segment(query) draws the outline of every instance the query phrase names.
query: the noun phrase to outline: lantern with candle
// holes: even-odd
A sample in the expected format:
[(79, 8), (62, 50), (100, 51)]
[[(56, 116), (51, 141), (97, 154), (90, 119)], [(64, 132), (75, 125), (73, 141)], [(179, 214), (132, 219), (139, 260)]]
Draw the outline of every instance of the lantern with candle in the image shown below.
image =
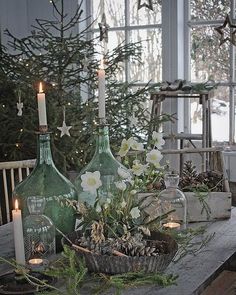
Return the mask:
[(24, 240), (25, 252), (26, 260), (30, 266), (40, 266), (46, 258), (55, 253), (55, 227), (51, 219), (44, 215), (43, 214), (46, 204), (45, 199), (40, 196), (32, 196), (27, 199), (28, 208), (30, 215), (25, 218), (23, 223), (24, 235)]
[(187, 206), (186, 199), (184, 193), (178, 189), (179, 178), (179, 174), (169, 173), (165, 174), (164, 178), (166, 189), (160, 192), (159, 196), (159, 200), (158, 204), (160, 205), (161, 216), (164, 217), (161, 221), (161, 226), (162, 224), (163, 229), (170, 230), (179, 230), (186, 229), (187, 219)]
[[(77, 193), (75, 188), (71, 182), (59, 172), (54, 163), (51, 152), (50, 137), (50, 132), (47, 131), (46, 109), (43, 107), (39, 109), (39, 132), (37, 132), (38, 137), (37, 152), (37, 158), (36, 165), (30, 175), (17, 185), (13, 193), (13, 197), (18, 199), (22, 210), (23, 219), (30, 214), (27, 204), (28, 198), (36, 196), (46, 200), (45, 208), (43, 213), (51, 219), (55, 226), (58, 229), (65, 234), (67, 234), (73, 231), (75, 226), (75, 210), (72, 205), (77, 201)], [(62, 249), (61, 242), (61, 235), (56, 231), (56, 248), (58, 252)], [(45, 94), (40, 92), (37, 96), (38, 100), (45, 100)], [(38, 105), (45, 105), (41, 101)]]
[(80, 172), (75, 181), (75, 185), (77, 189), (78, 193), (78, 197), (80, 202), (85, 202), (89, 205), (94, 205), (97, 196), (97, 192), (91, 193), (93, 192), (83, 191), (81, 186), (82, 180), (80, 176), (87, 172), (92, 172), (99, 171), (100, 173), (102, 185), (98, 190), (98, 194), (100, 201), (105, 200), (112, 197), (112, 193), (115, 189), (115, 185), (114, 182), (119, 179), (118, 172), (118, 168), (121, 167), (126, 171), (127, 170), (120, 162), (116, 160), (112, 153), (110, 148), (109, 133), (109, 129), (106, 123), (105, 106), (105, 74), (104, 63), (101, 59), (101, 65), (98, 71), (98, 92), (99, 102), (98, 106), (99, 108), (98, 112), (99, 122), (97, 135), (96, 146), (94, 155), (92, 159), (84, 169)]

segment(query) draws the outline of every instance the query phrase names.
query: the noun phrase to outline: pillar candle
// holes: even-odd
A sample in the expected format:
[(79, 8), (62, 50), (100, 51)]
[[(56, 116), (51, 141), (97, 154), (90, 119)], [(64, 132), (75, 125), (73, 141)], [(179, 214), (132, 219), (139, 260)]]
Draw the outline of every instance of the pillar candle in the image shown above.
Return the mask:
[(47, 124), (46, 107), (45, 97), (45, 93), (43, 93), (42, 84), (40, 81), (39, 88), (39, 93), (37, 94), (38, 106), (39, 123), (40, 126), (46, 126)]
[(25, 265), (25, 259), (24, 242), (23, 235), (22, 218), (21, 211), (22, 210), (18, 209), (18, 200), (16, 200), (15, 203), (15, 210), (12, 210), (13, 225), (14, 237), (15, 252), (15, 256), (16, 262), (20, 264)]
[(103, 67), (103, 61), (102, 59), (100, 69), (98, 71), (98, 87), (99, 105), (99, 118), (105, 118), (105, 71)]

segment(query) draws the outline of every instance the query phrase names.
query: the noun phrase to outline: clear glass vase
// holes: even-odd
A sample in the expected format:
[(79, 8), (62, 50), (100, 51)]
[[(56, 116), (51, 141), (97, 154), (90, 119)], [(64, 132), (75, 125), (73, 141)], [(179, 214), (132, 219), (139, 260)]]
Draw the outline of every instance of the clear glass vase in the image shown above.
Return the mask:
[[(85, 168), (81, 170), (75, 181), (75, 185), (77, 189), (78, 193), (78, 200), (92, 206), (95, 202), (96, 197), (98, 195), (100, 203), (104, 201), (108, 198), (112, 198), (112, 194), (116, 188), (114, 182), (118, 180), (118, 168), (120, 167), (127, 171), (127, 170), (120, 162), (116, 160), (112, 153), (110, 149), (109, 134), (109, 129), (107, 125), (100, 125), (98, 128), (98, 133), (96, 143), (96, 147), (94, 155), (92, 159)], [(87, 172), (93, 172), (98, 170), (100, 173), (102, 185), (98, 190), (98, 194), (88, 192), (83, 190), (81, 186), (81, 175)]]
[(46, 259), (56, 252), (55, 245), (55, 227), (51, 219), (44, 215), (43, 214), (45, 208), (46, 202), (44, 198), (36, 196), (28, 197), (27, 202), (28, 208), (30, 215), (25, 218), (23, 224), (24, 239), (25, 255), (26, 261), (28, 262), (33, 259)]
[[(23, 219), (29, 215), (29, 211), (27, 205), (27, 198), (35, 196), (44, 198), (46, 202), (44, 214), (49, 217), (58, 229), (65, 234), (67, 234), (73, 231), (75, 226), (75, 209), (71, 206), (72, 202), (78, 199), (76, 190), (72, 183), (59, 172), (55, 166), (52, 157), (50, 143), (50, 133), (38, 133), (38, 148), (36, 166), (29, 176), (23, 181), (17, 185), (13, 193), (13, 198), (17, 198), (19, 201), (19, 205), (22, 210)], [(61, 236), (56, 230), (56, 241), (57, 251), (61, 250)]]
[(161, 220), (160, 220), (162, 228), (168, 230), (181, 230), (186, 229), (187, 221), (187, 204), (185, 196), (182, 191), (178, 189), (179, 178), (178, 174), (169, 173), (165, 174), (164, 178), (166, 189), (162, 190), (159, 195), (159, 199)]

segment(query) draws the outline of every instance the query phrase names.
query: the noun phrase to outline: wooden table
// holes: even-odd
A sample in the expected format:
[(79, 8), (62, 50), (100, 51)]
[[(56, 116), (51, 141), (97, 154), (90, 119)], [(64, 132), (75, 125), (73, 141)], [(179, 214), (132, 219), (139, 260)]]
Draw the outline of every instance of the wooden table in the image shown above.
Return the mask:
[[(171, 273), (180, 276), (177, 280), (177, 286), (173, 286), (165, 288), (153, 285), (127, 289), (122, 292), (122, 295), (151, 295), (155, 294), (162, 295), (188, 295), (193, 294), (198, 295), (217, 277), (222, 270), (227, 269), (230, 263), (236, 261), (236, 208), (232, 208), (232, 217), (228, 220), (211, 222), (207, 224), (206, 234), (211, 234), (216, 233), (210, 241), (196, 256), (188, 255), (181, 259), (178, 263), (174, 264), (175, 263), (170, 264), (165, 273)], [(14, 257), (14, 248), (12, 230), (12, 223), (0, 227), (0, 256), (9, 257)], [(88, 290), (82, 290), (80, 294), (89, 295)], [(6, 270), (6, 267), (0, 266), (0, 270)], [(105, 293), (109, 295), (114, 293)]]

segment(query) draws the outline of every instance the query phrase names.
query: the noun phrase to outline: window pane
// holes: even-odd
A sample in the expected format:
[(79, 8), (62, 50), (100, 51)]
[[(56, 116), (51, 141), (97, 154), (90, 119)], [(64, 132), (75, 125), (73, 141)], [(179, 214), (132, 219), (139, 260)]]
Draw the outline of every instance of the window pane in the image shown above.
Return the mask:
[(93, 17), (95, 21), (94, 25), (94, 29), (98, 27), (98, 24), (101, 20), (102, 13), (101, 8), (102, 1), (104, 1), (104, 11), (106, 15), (106, 19), (107, 23), (110, 27), (115, 27), (124, 26), (125, 24), (125, 15), (124, 11), (125, 5), (125, 0), (98, 0), (94, 0), (92, 1), (93, 13)]
[[(229, 139), (229, 88), (222, 86), (217, 88), (214, 92), (214, 96), (211, 100), (211, 118), (212, 142), (226, 141), (230, 140)], [(202, 134), (202, 107), (199, 103), (198, 99), (196, 99), (191, 101), (191, 132), (195, 134)]]
[(224, 82), (229, 80), (229, 66), (230, 62), (229, 49), (229, 41), (226, 42), (220, 46), (219, 45), (218, 33), (214, 31), (213, 27), (206, 26), (208, 27), (202, 27), (192, 28), (191, 33), (191, 80), (194, 82), (202, 82), (207, 80), (212, 79), (216, 81), (224, 81)]
[[(155, 1), (153, 3), (153, 10), (148, 9), (147, 7), (143, 7), (138, 10), (138, 1), (136, 0), (130, 0), (130, 25), (141, 25), (156, 24), (160, 24), (161, 22), (161, 0)], [(146, 3), (148, 4), (150, 2), (143, 0), (144, 1), (141, 0), (141, 3)]]
[(142, 41), (143, 39), (142, 46), (142, 52), (141, 59), (143, 63), (142, 64), (135, 62), (131, 62), (130, 67), (130, 79), (133, 81), (147, 81), (151, 80), (154, 82), (162, 81), (161, 80), (162, 71), (161, 73), (162, 61), (161, 52), (162, 48), (161, 41), (162, 37), (161, 36), (161, 30), (159, 29), (140, 30), (132, 30), (130, 38), (132, 42)]
[(191, 20), (212, 20), (217, 19), (217, 20), (221, 19), (225, 19), (227, 13), (229, 13), (230, 9), (230, 0), (207, 0), (209, 1), (201, 0), (191, 0), (190, 4), (190, 8)]

